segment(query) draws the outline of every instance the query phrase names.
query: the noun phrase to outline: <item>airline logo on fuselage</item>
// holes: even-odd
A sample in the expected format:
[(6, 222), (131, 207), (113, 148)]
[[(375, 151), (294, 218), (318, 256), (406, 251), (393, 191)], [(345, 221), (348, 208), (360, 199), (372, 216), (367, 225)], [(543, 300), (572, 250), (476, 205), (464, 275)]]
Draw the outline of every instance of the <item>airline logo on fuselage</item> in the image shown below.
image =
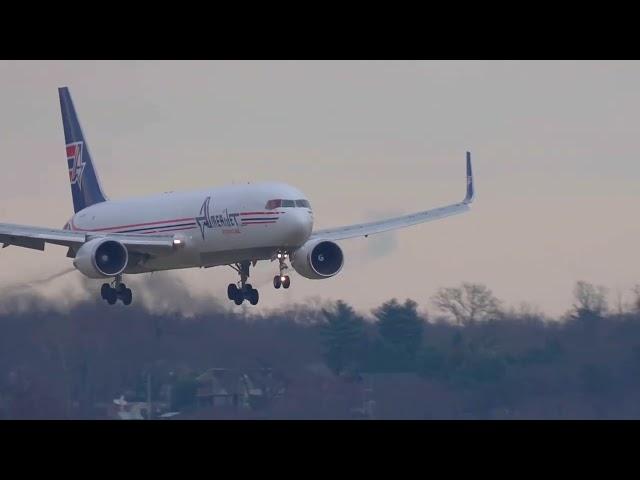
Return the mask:
[(79, 188), (82, 189), (82, 177), (86, 164), (83, 160), (83, 141), (71, 143), (66, 145), (66, 150), (69, 172), (70, 184), (78, 184)]
[(213, 229), (218, 228), (235, 228), (240, 226), (240, 223), (237, 218), (241, 213), (230, 213), (225, 209), (224, 213), (211, 215), (210, 212), (210, 203), (211, 197), (207, 197), (202, 204), (200, 211), (200, 215), (195, 218), (197, 224), (200, 229), (203, 240), (205, 237), (205, 228)]

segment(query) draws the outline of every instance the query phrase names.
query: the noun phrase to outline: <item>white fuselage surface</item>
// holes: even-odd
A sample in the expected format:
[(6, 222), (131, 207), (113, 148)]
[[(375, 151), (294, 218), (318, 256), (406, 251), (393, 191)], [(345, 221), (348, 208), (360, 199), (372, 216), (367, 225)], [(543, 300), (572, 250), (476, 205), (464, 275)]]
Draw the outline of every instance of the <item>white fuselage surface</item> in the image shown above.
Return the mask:
[[(225, 265), (242, 261), (271, 259), (276, 251), (282, 247), (294, 249), (304, 244), (311, 234), (313, 226), (313, 215), (310, 206), (298, 206), (306, 197), (297, 189), (282, 183), (262, 183), (234, 185), (194, 192), (170, 192), (146, 197), (102, 202), (88, 207), (75, 214), (64, 227), (69, 230), (83, 232), (147, 234), (172, 233), (182, 242), (183, 247), (166, 256), (150, 258), (141, 265), (130, 265), (125, 273), (139, 273), (158, 270)], [(268, 201), (279, 200), (280, 206), (266, 209)]]

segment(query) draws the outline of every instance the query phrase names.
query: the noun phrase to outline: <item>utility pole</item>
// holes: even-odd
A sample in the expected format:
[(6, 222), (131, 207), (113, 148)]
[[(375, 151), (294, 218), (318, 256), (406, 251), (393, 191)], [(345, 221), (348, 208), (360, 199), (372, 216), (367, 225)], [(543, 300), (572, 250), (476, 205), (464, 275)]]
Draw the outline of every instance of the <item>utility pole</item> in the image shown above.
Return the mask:
[(151, 373), (149, 372), (148, 371), (147, 380), (147, 420), (150, 420), (152, 416), (151, 395)]
[(374, 404), (373, 395), (373, 375), (371, 372), (365, 380), (365, 384), (363, 390), (363, 411), (368, 419), (373, 419), (373, 408)]

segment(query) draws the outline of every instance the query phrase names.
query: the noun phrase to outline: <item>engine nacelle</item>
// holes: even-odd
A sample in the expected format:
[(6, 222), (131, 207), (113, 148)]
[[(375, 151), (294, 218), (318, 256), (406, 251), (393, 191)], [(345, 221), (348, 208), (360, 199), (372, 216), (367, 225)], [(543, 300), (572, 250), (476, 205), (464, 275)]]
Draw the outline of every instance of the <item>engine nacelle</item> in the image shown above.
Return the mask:
[(85, 243), (78, 251), (73, 262), (75, 268), (88, 277), (93, 278), (102, 278), (113, 277), (122, 273), (125, 269), (128, 263), (128, 252), (126, 247), (120, 242), (115, 240), (104, 238), (98, 238)]
[(305, 277), (311, 279), (321, 279), (331, 277), (339, 273), (343, 266), (344, 260), (342, 249), (334, 242), (320, 239), (310, 241), (306, 243), (298, 249), (293, 252), (291, 256), (291, 263), (296, 272)]

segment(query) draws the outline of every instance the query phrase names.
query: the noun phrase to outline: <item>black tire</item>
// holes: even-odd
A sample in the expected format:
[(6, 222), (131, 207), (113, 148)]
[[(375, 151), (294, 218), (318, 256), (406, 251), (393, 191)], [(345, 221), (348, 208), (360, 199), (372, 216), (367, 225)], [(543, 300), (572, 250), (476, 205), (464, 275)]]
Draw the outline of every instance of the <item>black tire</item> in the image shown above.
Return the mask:
[(234, 284), (229, 284), (228, 287), (227, 291), (229, 300), (233, 300), (235, 299), (239, 292), (237, 286)]
[(120, 283), (115, 289), (118, 295), (122, 295), (126, 290), (127, 289), (126, 284), (122, 283)]
[(257, 305), (259, 300), (259, 294), (258, 290), (254, 289), (253, 288), (250, 292), (248, 299), (252, 306), (253, 305)]
[(281, 287), (281, 280), (279, 275), (278, 275), (274, 277), (273, 283), (275, 288), (278, 289)]
[(291, 281), (289, 276), (286, 276), (285, 279), (284, 283), (283, 281), (282, 284), (283, 288), (288, 289), (290, 285)]
[(251, 291), (253, 289), (251, 284), (246, 283), (245, 286), (246, 291)]
[(240, 291), (238, 291), (238, 293), (234, 299), (233, 300), (236, 305), (240, 305), (243, 303), (244, 299), (244, 297)]
[(125, 306), (131, 305), (132, 301), (132, 293), (131, 289), (127, 288), (122, 292), (121, 297), (122, 301)]
[(118, 296), (115, 290), (116, 289), (110, 288), (106, 298), (107, 303), (110, 305), (114, 305), (116, 302), (118, 298)]
[(110, 285), (108, 283), (104, 283), (101, 287), (101, 298), (105, 300), (108, 298), (109, 292), (111, 289)]

